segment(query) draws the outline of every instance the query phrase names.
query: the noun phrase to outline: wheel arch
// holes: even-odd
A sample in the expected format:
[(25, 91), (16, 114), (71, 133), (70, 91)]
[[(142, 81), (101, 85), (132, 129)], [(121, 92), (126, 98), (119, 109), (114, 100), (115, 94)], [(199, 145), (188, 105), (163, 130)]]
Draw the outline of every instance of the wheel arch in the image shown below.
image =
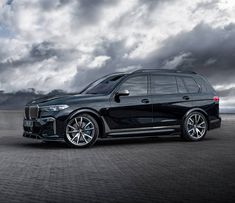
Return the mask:
[(99, 133), (100, 131), (99, 137), (103, 137), (105, 134), (105, 129), (103, 121), (100, 115), (96, 110), (89, 108), (81, 108), (83, 109), (78, 109), (72, 112), (68, 117), (67, 121), (79, 114), (85, 113), (91, 115), (89, 116), (95, 117), (93, 118), (97, 121), (99, 128)]
[(198, 112), (202, 113), (205, 117), (207, 122), (208, 128), (208, 130), (210, 130), (210, 126), (209, 117), (208, 113), (204, 110), (200, 108), (193, 108), (188, 111), (187, 112), (183, 117), (182, 121), (182, 125), (185, 119), (190, 113), (194, 112)]

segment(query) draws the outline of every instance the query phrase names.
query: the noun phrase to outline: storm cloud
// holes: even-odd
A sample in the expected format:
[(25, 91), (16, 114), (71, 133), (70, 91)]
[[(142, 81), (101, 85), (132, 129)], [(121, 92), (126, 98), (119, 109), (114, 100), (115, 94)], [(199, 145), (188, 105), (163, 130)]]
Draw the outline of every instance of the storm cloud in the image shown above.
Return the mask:
[(10, 92), (28, 88), (32, 88), (48, 92), (54, 89), (63, 89), (67, 91), (76, 91), (80, 89), (86, 84), (98, 77), (112, 72), (119, 71), (133, 70), (137, 68), (160, 68), (193, 70), (206, 76), (216, 89), (222, 93), (222, 98), (230, 98), (223, 101), (223, 105), (235, 106), (234, 91), (230, 91), (235, 85), (235, 2), (231, 0), (197, 0), (193, 1), (181, 0), (94, 0), (57, 0), (51, 1), (43, 0), (25, 1), (9, 0), (0, 2), (0, 89)]

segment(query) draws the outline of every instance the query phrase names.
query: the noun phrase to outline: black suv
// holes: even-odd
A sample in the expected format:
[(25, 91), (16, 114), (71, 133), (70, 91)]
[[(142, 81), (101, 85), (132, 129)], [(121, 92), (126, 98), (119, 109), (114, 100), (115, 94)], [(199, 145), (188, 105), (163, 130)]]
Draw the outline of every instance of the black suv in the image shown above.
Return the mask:
[(150, 69), (142, 69), (129, 73), (115, 73), (106, 76), (93, 82), (78, 94), (71, 94), (49, 98), (42, 98), (28, 103), (25, 108), (24, 129), (24, 136), (26, 137), (43, 139), (44, 141), (59, 140), (65, 140), (69, 145), (77, 147), (85, 147), (94, 144), (97, 138), (133, 136), (142, 135), (148, 135), (180, 134), (182, 138), (192, 141), (198, 141), (203, 139), (207, 131), (221, 126), (221, 119), (219, 116), (219, 98), (214, 90), (205, 78), (200, 75), (193, 72), (174, 70)]

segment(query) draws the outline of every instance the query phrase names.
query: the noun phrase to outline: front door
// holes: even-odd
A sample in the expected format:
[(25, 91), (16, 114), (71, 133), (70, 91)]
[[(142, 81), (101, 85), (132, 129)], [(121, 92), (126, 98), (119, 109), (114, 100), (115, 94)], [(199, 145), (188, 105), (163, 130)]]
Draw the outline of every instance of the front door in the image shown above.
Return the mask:
[(111, 98), (109, 111), (108, 109), (107, 114), (106, 120), (111, 130), (114, 129), (136, 129), (141, 128), (148, 127), (152, 126), (152, 107), (150, 99), (148, 92), (148, 74), (142, 74), (140, 75), (130, 76), (122, 82), (122, 84), (117, 88), (116, 92), (121, 92), (129, 90), (129, 95), (117, 97), (113, 96)]

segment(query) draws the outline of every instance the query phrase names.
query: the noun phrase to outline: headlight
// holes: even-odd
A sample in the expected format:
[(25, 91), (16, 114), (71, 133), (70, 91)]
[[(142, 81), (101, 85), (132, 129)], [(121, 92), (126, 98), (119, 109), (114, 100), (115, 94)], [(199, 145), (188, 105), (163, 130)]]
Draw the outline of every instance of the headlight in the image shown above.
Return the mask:
[(60, 111), (65, 109), (69, 107), (68, 105), (49, 105), (51, 106), (46, 106), (40, 107), (41, 112), (42, 111), (51, 112)]

